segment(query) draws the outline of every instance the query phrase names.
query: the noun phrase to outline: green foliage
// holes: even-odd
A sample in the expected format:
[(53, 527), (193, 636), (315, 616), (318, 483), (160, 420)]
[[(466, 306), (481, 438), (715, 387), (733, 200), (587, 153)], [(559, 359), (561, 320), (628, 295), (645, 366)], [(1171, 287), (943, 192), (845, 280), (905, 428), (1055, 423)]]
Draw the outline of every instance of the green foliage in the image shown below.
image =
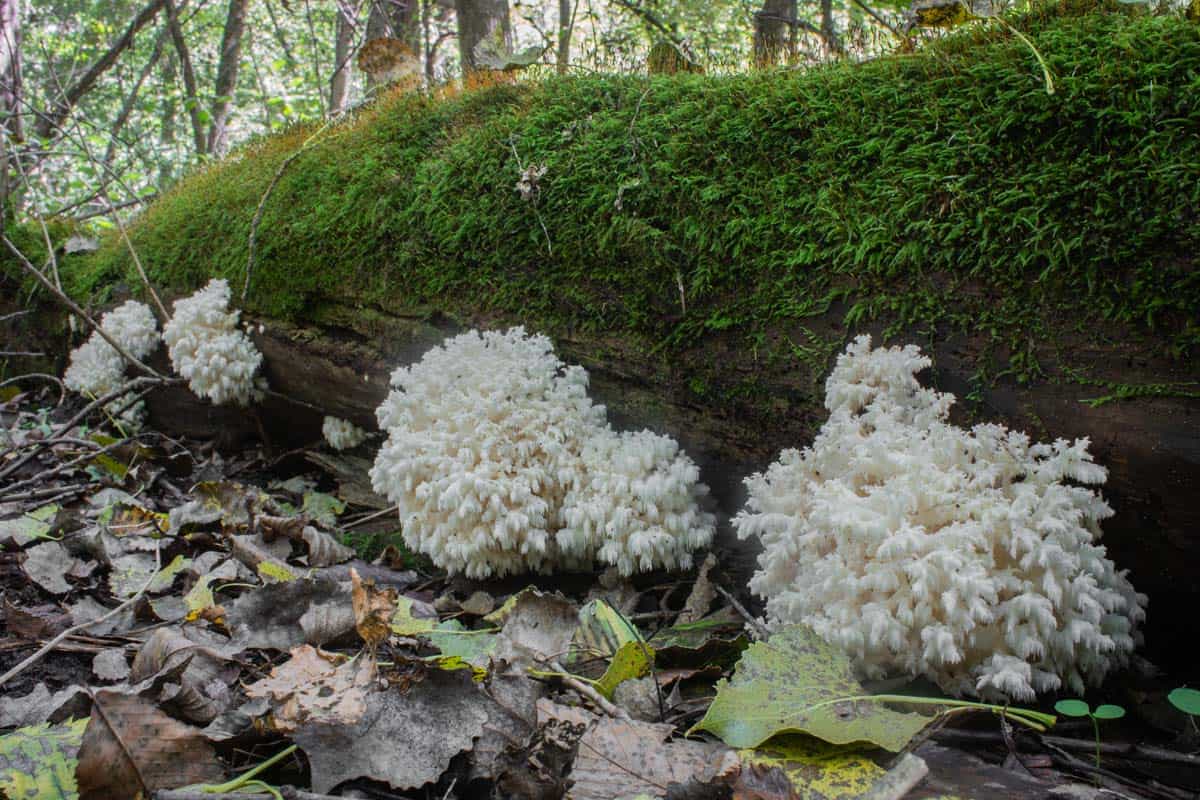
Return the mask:
[(834, 744), (868, 742), (897, 752), (930, 721), (917, 714), (898, 713), (864, 697), (862, 687), (853, 677), (853, 670), (847, 655), (804, 626), (788, 626), (764, 642), (752, 643), (739, 661), (732, 679), (717, 684), (717, 695), (704, 718), (691, 729), (713, 732), (732, 747), (756, 747), (774, 736), (787, 733), (805, 733)]
[(1200, 716), (1200, 691), (1182, 686), (1171, 691), (1168, 695), (1168, 701), (1177, 709), (1193, 717)]
[(77, 755), (88, 720), (84, 718), (53, 726), (45, 724), (22, 728), (0, 737), (0, 792), (8, 797), (26, 800), (72, 800), (78, 796), (75, 774)]
[[(995, 25), (962, 30), (915, 54), (796, 72), (728, 76), (572, 77), (443, 97), (387, 96), (323, 136), (286, 168), (264, 209), (248, 305), (255, 311), (290, 319), (332, 302), (397, 311), (434, 308), (464, 320), (519, 321), (554, 335), (619, 332), (632, 346), (659, 353), (678, 351), (705, 337), (742, 337), (756, 353), (763, 331), (839, 308), (852, 328), (878, 322), (922, 330), (955, 328), (979, 333), (1022, 380), (1041, 374), (1032, 346), (1048, 326), (1111, 322), (1154, 333), (1185, 357), (1200, 340), (1193, 318), (1200, 299), (1194, 255), (1200, 248), (1199, 104), (1200, 29), (1180, 17), (1058, 10), (1010, 20), (1030, 39), (1055, 76), (1056, 95), (1048, 96), (1031, 49)], [(182, 291), (219, 274), (242, 286), (253, 212), (279, 166), (312, 132), (300, 126), (246, 146), (227, 161), (198, 170), (145, 212), (131, 231), (154, 280)], [(91, 290), (130, 273), (128, 255), (112, 235), (69, 276), (74, 289)], [(546, 166), (536, 205), (520, 199), (519, 161)]]
[(1125, 716), (1125, 709), (1121, 706), (1110, 704), (1103, 704), (1093, 710), (1085, 701), (1074, 699), (1064, 699), (1055, 703), (1055, 710), (1065, 716), (1076, 718), (1089, 718), (1092, 722), (1096, 746), (1095, 755), (1096, 766), (1100, 767), (1101, 757), (1101, 742), (1099, 730), (1099, 721), (1120, 719)]

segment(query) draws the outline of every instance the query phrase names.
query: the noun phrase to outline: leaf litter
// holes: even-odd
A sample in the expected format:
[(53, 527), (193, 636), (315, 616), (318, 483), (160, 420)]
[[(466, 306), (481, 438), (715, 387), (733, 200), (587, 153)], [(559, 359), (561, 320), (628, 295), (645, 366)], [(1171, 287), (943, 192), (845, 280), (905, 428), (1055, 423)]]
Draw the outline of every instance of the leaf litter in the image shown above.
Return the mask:
[[(264, 452), (220, 454), (211, 445), (144, 432), (129, 443), (130, 467), (59, 469), (81, 453), (70, 444), (0, 453), (0, 470), (25, 459), (11, 477), (22, 482), (47, 474), (34, 493), (0, 496), (0, 546), (12, 565), (1, 571), (7, 640), (0, 648), (5, 683), (0, 701), (0, 789), (15, 798), (108, 798), (181, 789), (219, 798), (228, 787), (296, 786), (328, 796), (602, 798), (631, 797), (834, 798), (903, 796), (881, 788), (919, 759), (904, 751), (932, 719), (865, 701), (847, 660), (800, 627), (753, 644), (742, 611), (721, 605), (721, 562), (710, 556), (690, 575), (650, 575), (631, 583), (609, 573), (584, 579), (539, 579), (536, 585), (448, 580), (404, 550), (386, 508), (357, 473), (361, 465), (314, 449), (283, 473)], [(38, 415), (29, 395), (0, 405), (0, 418), (15, 429)], [(50, 435), (80, 441), (97, 433), (50, 422)], [(363, 521), (372, 522), (378, 546), (364, 547)], [(367, 548), (382, 554), (372, 563), (358, 557)]]

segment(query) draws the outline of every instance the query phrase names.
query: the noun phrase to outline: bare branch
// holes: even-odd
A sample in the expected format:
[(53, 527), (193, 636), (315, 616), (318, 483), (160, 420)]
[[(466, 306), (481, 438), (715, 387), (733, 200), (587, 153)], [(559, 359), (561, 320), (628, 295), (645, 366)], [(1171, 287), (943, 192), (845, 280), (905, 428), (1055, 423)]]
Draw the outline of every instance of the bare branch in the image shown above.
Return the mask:
[(52, 107), (42, 114), (36, 125), (37, 133), (44, 138), (49, 138), (55, 129), (59, 127), (82, 97), (88, 93), (96, 84), (99, 78), (113, 66), (121, 54), (133, 44), (136, 34), (154, 19), (168, 0), (151, 0), (148, 4), (141, 9), (122, 34), (109, 48), (72, 86), (67, 89)]

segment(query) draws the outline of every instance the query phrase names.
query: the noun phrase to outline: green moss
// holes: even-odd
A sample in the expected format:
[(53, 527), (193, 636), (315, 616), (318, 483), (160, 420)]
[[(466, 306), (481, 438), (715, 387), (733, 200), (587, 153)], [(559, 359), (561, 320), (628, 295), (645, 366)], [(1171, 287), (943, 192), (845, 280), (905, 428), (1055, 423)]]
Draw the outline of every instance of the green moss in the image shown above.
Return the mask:
[[(850, 328), (879, 320), (911, 331), (955, 326), (985, 334), (1020, 378), (1038, 376), (1031, 343), (1047, 324), (1123, 323), (1186, 355), (1199, 343), (1200, 275), (1194, 261), (1200, 242), (1200, 28), (1179, 16), (1085, 12), (1061, 6), (1016, 20), (1054, 71), (1057, 93), (1048, 96), (1031, 50), (997, 26), (973, 26), (917, 53), (799, 72), (769, 72), (735, 76), (575, 77), (487, 89), (447, 98), (390, 97), (323, 134), (285, 170), (264, 209), (248, 303), (257, 312), (290, 319), (330, 301), (394, 312), (423, 307), (465, 319), (518, 320), (556, 335), (618, 332), (632, 346), (666, 354), (711, 336), (736, 337), (757, 353), (764, 331), (834, 310)], [(314, 132), (300, 129), (256, 142), (188, 178), (143, 213), (131, 230), (134, 241), (155, 280), (182, 291), (220, 274), (241, 291), (253, 211), (282, 162)], [(127, 255), (114, 236), (73, 275), (73, 287), (89, 291), (131, 271)], [(838, 348), (837, 335), (769, 344), (816, 364)], [(545, 165), (537, 199), (524, 201), (516, 189), (519, 163)]]

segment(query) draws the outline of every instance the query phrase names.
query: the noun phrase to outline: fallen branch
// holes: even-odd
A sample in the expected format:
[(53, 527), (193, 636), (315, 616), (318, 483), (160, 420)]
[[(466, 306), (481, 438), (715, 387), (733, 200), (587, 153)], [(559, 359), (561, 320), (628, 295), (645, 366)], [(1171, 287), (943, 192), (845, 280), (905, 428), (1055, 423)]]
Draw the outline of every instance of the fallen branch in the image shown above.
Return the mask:
[(21, 266), (73, 313), (81, 318), (129, 363), (148, 375), (165, 380), (165, 377), (130, 354), (124, 347), (105, 332), (98, 323), (69, 297), (46, 278), (26, 257), (7, 236), (2, 236), (3, 243), (17, 259)]
[(0, 678), (0, 687), (38, 661), (55, 648), (68, 637), (97, 624), (107, 621), (132, 605), (142, 597), (153, 581), (157, 578), (162, 566), (161, 559), (161, 541), (156, 539), (155, 556), (155, 571), (135, 594), (97, 619), (77, 624), (61, 632), (38, 650), (5, 673)]
[[(1177, 764), (1200, 768), (1200, 756), (1139, 744), (1120, 744), (1105, 742), (1100, 745), (1101, 755), (1152, 762)], [(991, 732), (944, 729), (933, 734), (936, 739), (957, 744), (990, 744), (1002, 742), (1001, 734)], [(1078, 739), (1055, 736), (1040, 736), (1040, 741), (1046, 744), (1066, 751), (1087, 753), (1091, 754), (1096, 752), (1096, 742), (1091, 739)]]

